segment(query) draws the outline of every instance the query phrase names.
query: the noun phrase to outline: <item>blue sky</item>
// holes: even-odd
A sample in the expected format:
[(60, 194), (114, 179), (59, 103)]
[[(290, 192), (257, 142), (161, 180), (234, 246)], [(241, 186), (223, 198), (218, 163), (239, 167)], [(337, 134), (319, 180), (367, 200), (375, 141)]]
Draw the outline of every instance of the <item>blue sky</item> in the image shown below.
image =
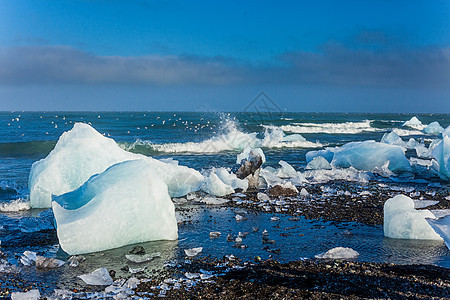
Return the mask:
[(283, 1), (92, 1), (42, 1), (0, 0), (0, 110), (217, 110), (240, 111), (261, 91), (265, 91), (280, 108), (292, 111), (425, 112), (450, 112), (450, 5), (448, 1)]

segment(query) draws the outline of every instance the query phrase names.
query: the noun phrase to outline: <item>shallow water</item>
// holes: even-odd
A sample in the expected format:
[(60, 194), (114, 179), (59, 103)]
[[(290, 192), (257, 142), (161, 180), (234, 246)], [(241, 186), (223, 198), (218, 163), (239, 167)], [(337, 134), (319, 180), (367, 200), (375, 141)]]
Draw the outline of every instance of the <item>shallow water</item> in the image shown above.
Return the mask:
[[(439, 136), (426, 134), (400, 126), (414, 115), (400, 114), (335, 114), (291, 113), (260, 114), (238, 113), (123, 112), (0, 112), (0, 205), (7, 205), (18, 199), (28, 200), (28, 178), (32, 163), (46, 156), (52, 150), (61, 134), (71, 129), (75, 122), (87, 122), (104, 135), (115, 139), (120, 146), (130, 151), (161, 158), (173, 158), (181, 164), (203, 171), (215, 167), (232, 167), (241, 148), (239, 137), (243, 137), (262, 147), (266, 156), (268, 166), (276, 166), (281, 159), (288, 162), (298, 171), (304, 172), (306, 164), (305, 155), (309, 150), (321, 149), (325, 146), (339, 146), (351, 141), (380, 140), (383, 134), (394, 129), (402, 129), (407, 135), (401, 137), (406, 141), (411, 137), (428, 145)], [(161, 257), (147, 264), (147, 270), (162, 267), (165, 261), (184, 259), (184, 249), (195, 247), (204, 247), (202, 254), (216, 257), (231, 254), (250, 261), (257, 255), (264, 259), (271, 255), (279, 260), (286, 261), (308, 258), (337, 246), (350, 247), (359, 252), (358, 261), (383, 262), (405, 264), (432, 264), (450, 268), (450, 254), (443, 242), (402, 240), (384, 238), (382, 227), (351, 223), (339, 223), (307, 220), (302, 218), (293, 222), (288, 216), (279, 215), (280, 221), (271, 221), (272, 214), (262, 213), (241, 212), (248, 220), (238, 222), (234, 219), (237, 209), (202, 206), (192, 206), (192, 222), (179, 225), (179, 240), (170, 242), (151, 242), (143, 244), (147, 252), (162, 252)], [(43, 255), (67, 260), (67, 255), (59, 249), (54, 231), (51, 227), (52, 219), (44, 210), (34, 210), (0, 213), (0, 238), (4, 251), (12, 263), (17, 263), (18, 256), (26, 250), (36, 251)], [(100, 267), (117, 270), (118, 275), (127, 273), (120, 270), (124, 265), (140, 267), (126, 261), (124, 256), (133, 246), (126, 246), (118, 249), (87, 255), (87, 260), (80, 268), (73, 269), (66, 265), (59, 269), (46, 272), (36, 271), (34, 267), (25, 267), (23, 273), (32, 280), (48, 282), (82, 282), (76, 276)], [(412, 177), (385, 178), (368, 174), (371, 180), (383, 182), (402, 181), (414, 187), (418, 178), (425, 184), (449, 185), (434, 174), (417, 168)], [(450, 114), (417, 115), (425, 125), (437, 120), (444, 128), (450, 125)], [(282, 147), (278, 135), (283, 132), (288, 135), (300, 132), (308, 143), (288, 143)], [(250, 232), (243, 242), (249, 248), (243, 249), (233, 247), (234, 243), (225, 241), (229, 232), (235, 236), (240, 232)], [(276, 240), (276, 244), (262, 244), (262, 232), (264, 228), (268, 230), (270, 239)], [(209, 239), (210, 231), (219, 231), (223, 234), (217, 239)], [(272, 253), (262, 248), (269, 246), (271, 250), (280, 248), (280, 253)], [(415, 156), (414, 151), (407, 151), (406, 156)], [(252, 227), (259, 227), (259, 232), (252, 233)]]

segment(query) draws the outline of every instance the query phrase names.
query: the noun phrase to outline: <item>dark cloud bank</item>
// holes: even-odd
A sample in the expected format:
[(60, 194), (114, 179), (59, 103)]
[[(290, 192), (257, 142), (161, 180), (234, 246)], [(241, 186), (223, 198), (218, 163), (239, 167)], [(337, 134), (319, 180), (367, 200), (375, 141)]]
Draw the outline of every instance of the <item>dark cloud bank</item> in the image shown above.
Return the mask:
[(450, 48), (437, 47), (419, 48), (386, 47), (380, 48), (346, 46), (338, 43), (329, 43), (316, 52), (287, 52), (268, 65), (252, 65), (225, 58), (216, 57), (208, 58), (192, 56), (162, 56), (154, 55), (137, 57), (103, 56), (94, 55), (71, 47), (59, 46), (37, 46), (0, 48), (0, 85), (81, 84), (129, 84), (163, 86), (184, 85), (217, 85), (274, 84), (351, 86), (448, 88), (450, 84)]

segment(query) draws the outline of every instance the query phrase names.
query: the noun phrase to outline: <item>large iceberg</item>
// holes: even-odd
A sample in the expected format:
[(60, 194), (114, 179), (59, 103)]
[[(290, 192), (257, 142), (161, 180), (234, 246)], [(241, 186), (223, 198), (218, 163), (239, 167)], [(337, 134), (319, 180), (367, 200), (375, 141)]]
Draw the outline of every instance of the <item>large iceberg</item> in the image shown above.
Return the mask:
[(438, 142), (432, 150), (432, 155), (435, 160), (433, 166), (442, 178), (449, 180), (450, 178), (450, 137), (444, 136), (442, 140)]
[(30, 173), (29, 182), (31, 206), (36, 208), (51, 207), (51, 195), (60, 195), (72, 191), (80, 186), (93, 175), (101, 173), (114, 164), (128, 160), (147, 159), (168, 187), (171, 197), (178, 197), (199, 189), (204, 179), (198, 171), (171, 163), (166, 163), (138, 154), (128, 152), (119, 147), (113, 139), (105, 137), (87, 124), (77, 122), (71, 130), (62, 134), (55, 147), (46, 158), (33, 163)]
[(92, 177), (76, 190), (62, 195), (53, 197), (52, 207), (55, 218), (58, 238), (62, 249), (71, 255), (100, 251), (123, 246), (129, 244), (155, 240), (174, 240), (178, 238), (174, 206), (169, 196), (167, 186), (159, 177), (158, 173), (149, 160), (141, 159), (118, 163), (112, 166), (102, 173)]
[(428, 210), (416, 210), (414, 206), (414, 201), (410, 198), (404, 195), (398, 195), (387, 200), (384, 205), (384, 235), (387, 237), (401, 239), (418, 239), (441, 240), (442, 239), (427, 222), (426, 218), (434, 219), (436, 217)]
[(331, 162), (331, 165), (340, 168), (346, 168), (353, 167), (359, 170), (370, 171), (380, 170), (386, 167), (391, 171), (396, 173), (409, 172), (411, 171), (411, 166), (404, 153), (405, 149), (399, 146), (382, 143), (369, 140), (370, 141), (356, 142), (351, 142), (339, 147), (316, 151), (311, 151), (306, 154), (306, 159), (309, 164), (315, 157), (320, 156), (324, 157), (327, 161)]

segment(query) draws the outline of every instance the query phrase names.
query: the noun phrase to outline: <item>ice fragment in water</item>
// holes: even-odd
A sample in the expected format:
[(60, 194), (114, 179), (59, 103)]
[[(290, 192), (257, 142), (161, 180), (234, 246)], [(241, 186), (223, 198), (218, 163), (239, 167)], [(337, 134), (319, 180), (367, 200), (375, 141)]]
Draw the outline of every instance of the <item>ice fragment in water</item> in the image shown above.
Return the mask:
[(166, 184), (160, 180), (151, 163), (146, 160), (135, 160), (124, 162), (114, 165), (101, 174), (92, 177), (78, 189), (72, 192), (55, 197), (53, 203), (53, 210), (57, 226), (57, 232), (61, 248), (71, 255), (100, 251), (137, 243), (156, 240), (174, 240), (178, 238), (174, 206), (168, 193)]
[(37, 256), (35, 252), (29, 251), (25, 251), (21, 257), (20, 262), (25, 266), (30, 266), (35, 264)]
[(161, 254), (158, 252), (155, 253), (147, 254), (140, 255), (134, 254), (125, 255), (126, 258), (130, 261), (131, 261), (135, 263), (141, 263), (153, 260), (155, 258), (160, 256)]
[(424, 129), (425, 125), (423, 125), (421, 121), (415, 116), (409, 120), (403, 123), (402, 126), (407, 126), (415, 129), (420, 130)]
[(66, 263), (64, 261), (53, 258), (49, 258), (41, 256), (36, 256), (36, 267), (39, 268), (56, 268), (60, 267)]
[(228, 200), (223, 198), (209, 197), (205, 197), (200, 199), (200, 202), (210, 205), (221, 205), (226, 203), (230, 201)]
[(36, 300), (40, 299), (40, 294), (39, 290), (35, 289), (36, 290), (31, 290), (27, 292), (13, 292), (11, 295), (11, 299), (14, 300)]
[(270, 200), (270, 198), (267, 194), (259, 192), (257, 194), (257, 199), (262, 202), (265, 202)]
[(323, 253), (321, 253), (317, 255), (315, 255), (315, 258), (324, 259), (350, 259), (355, 258), (360, 255), (359, 254), (359, 253), (351, 248), (343, 247), (336, 247), (334, 248), (329, 250)]
[(213, 239), (217, 238), (221, 236), (221, 233), (216, 231), (212, 232), (210, 232), (209, 235), (209, 237)]
[(83, 280), (86, 284), (93, 285), (109, 285), (113, 284), (113, 281), (107, 269), (105, 268), (99, 268), (92, 272), (92, 273), (80, 275), (78, 277)]
[(202, 252), (203, 248), (204, 247), (199, 247), (195, 248), (187, 249), (184, 250), (185, 254), (189, 257), (193, 257), (197, 255)]
[(438, 142), (432, 151), (432, 155), (434, 159), (433, 167), (439, 174), (443, 179), (450, 180), (450, 137), (444, 135), (443, 139)]
[(428, 223), (425, 218), (435, 219), (434, 215), (428, 210), (414, 210), (414, 200), (404, 195), (401, 194), (387, 200), (384, 205), (384, 235), (387, 237), (401, 239), (419, 239), (442, 240), (442, 239), (433, 229)]

